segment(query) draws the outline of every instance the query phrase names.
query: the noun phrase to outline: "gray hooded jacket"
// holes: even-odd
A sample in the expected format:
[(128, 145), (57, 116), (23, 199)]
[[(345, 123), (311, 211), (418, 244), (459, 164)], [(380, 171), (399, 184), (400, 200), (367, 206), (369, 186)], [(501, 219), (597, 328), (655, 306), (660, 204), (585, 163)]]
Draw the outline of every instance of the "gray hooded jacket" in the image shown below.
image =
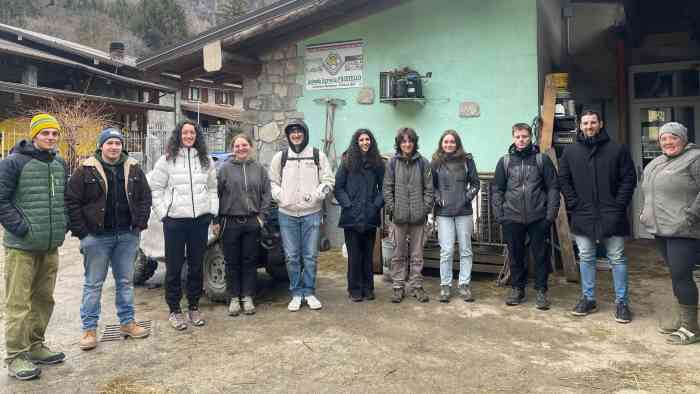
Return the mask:
[(641, 222), (651, 234), (666, 237), (676, 237), (700, 239), (700, 147), (690, 142), (679, 156), (671, 157), (663, 155), (656, 158), (645, 167), (642, 187), (644, 198), (644, 204), (640, 218)]
[[(383, 186), (383, 193), (386, 207), (394, 224), (422, 224), (426, 222), (427, 216), (431, 211), (433, 206), (433, 184), (431, 166), (419, 153), (415, 152), (411, 158), (407, 159), (398, 154), (387, 162)], [(419, 161), (423, 161), (422, 166)]]

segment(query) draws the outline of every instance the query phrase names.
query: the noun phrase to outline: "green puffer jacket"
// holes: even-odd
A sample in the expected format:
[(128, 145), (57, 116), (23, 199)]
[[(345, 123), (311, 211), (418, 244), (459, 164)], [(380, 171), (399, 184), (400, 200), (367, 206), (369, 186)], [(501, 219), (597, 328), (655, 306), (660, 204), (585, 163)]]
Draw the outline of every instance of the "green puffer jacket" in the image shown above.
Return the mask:
[(67, 221), (64, 206), (64, 190), (66, 182), (65, 162), (53, 152), (38, 150), (30, 141), (21, 140), (13, 149), (8, 157), (0, 162), (0, 222), (5, 229), (4, 247), (36, 252), (49, 251), (63, 244), (67, 226)]
[(662, 155), (656, 158), (645, 167), (643, 183), (644, 203), (640, 218), (641, 222), (651, 234), (664, 237), (676, 237), (700, 239), (700, 147), (690, 142), (679, 156), (669, 157)]
[(431, 167), (428, 161), (416, 152), (408, 159), (398, 154), (387, 162), (383, 185), (383, 192), (385, 203), (385, 208), (391, 217), (394, 224), (424, 224), (433, 207), (433, 183)]

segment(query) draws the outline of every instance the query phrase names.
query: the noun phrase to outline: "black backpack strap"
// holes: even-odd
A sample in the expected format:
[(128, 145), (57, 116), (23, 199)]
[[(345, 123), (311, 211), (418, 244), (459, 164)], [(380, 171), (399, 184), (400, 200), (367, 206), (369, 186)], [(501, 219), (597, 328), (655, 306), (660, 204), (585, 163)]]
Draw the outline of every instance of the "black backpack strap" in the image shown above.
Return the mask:
[(288, 149), (286, 149), (282, 151), (282, 155), (280, 165), (280, 177), (282, 177), (284, 169), (286, 165), (288, 158)]
[(543, 158), (542, 153), (537, 153), (536, 156), (536, 163), (538, 170), (542, 175), (543, 171)]
[(508, 169), (510, 157), (510, 154), (505, 154), (502, 159), (503, 159), (503, 164), (506, 180), (508, 177)]

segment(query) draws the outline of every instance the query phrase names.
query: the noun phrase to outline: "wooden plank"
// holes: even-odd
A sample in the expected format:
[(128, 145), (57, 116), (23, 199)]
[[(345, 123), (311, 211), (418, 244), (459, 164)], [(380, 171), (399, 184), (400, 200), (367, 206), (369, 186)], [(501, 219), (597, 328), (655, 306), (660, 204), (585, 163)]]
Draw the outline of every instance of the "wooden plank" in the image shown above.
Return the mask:
[(541, 116), (542, 124), (540, 131), (540, 137), (539, 146), (542, 152), (545, 152), (552, 147), (553, 133), (554, 119), (556, 95), (556, 90), (553, 82), (553, 78), (552, 74), (548, 74), (545, 79), (545, 82), (543, 98), (543, 107)]
[[(555, 223), (555, 227), (559, 241), (560, 253), (565, 277), (568, 282), (579, 282), (579, 268), (574, 256), (573, 244), (570, 237), (570, 229), (564, 196), (560, 194), (560, 208)], [(545, 153), (549, 156), (558, 170), (558, 162), (554, 148), (549, 148)]]

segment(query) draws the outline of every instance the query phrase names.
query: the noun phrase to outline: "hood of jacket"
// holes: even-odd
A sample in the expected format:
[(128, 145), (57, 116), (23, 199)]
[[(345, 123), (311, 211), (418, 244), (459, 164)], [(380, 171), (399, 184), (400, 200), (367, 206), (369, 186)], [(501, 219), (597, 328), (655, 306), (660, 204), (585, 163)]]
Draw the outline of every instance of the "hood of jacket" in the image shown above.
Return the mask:
[(610, 138), (606, 130), (603, 127), (599, 132), (599, 133), (592, 137), (588, 137), (584, 134), (582, 130), (578, 129), (576, 137), (576, 141), (587, 146), (593, 146), (602, 144), (609, 141)]
[(11, 149), (9, 153), (14, 153), (23, 154), (44, 162), (49, 162), (53, 160), (56, 155), (56, 151), (54, 150), (44, 151), (37, 148), (34, 145), (30, 140), (23, 139), (17, 142), (13, 148)]
[[(284, 129), (288, 144), (290, 148), (293, 152), (298, 153), (302, 152), (308, 144), (309, 140), (309, 133), (307, 124), (303, 120), (299, 119), (291, 119), (287, 124)], [(304, 138), (300, 145), (294, 145), (291, 141), (289, 136), (290, 130), (294, 127), (298, 127), (303, 130)]]
[(531, 143), (527, 147), (522, 150), (518, 150), (513, 142), (509, 148), (508, 153), (512, 155), (516, 155), (522, 157), (526, 157), (530, 155), (540, 153), (540, 150), (538, 146)]

